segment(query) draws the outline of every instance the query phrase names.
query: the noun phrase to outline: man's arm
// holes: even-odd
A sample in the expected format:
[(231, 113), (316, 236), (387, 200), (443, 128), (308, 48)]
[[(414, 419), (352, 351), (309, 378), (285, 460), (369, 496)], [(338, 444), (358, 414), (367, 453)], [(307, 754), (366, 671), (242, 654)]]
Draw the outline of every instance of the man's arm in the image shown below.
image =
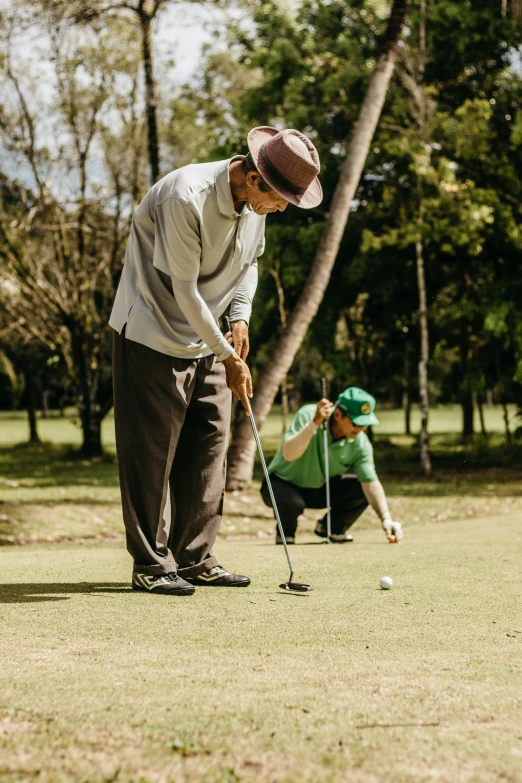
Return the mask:
[(394, 535), (398, 541), (403, 537), (402, 527), (400, 523), (393, 521), (390, 514), (383, 486), (379, 480), (368, 482), (361, 482), (362, 489), (369, 503), (381, 520), (382, 524), (387, 536)]
[(225, 367), (227, 384), (236, 398), (241, 401), (247, 414), (250, 414), (249, 400), (253, 395), (251, 375), (247, 365), (223, 336), (198, 290), (195, 282), (189, 282), (173, 281), (173, 289), (179, 306), (190, 325), (194, 330), (215, 354), (217, 359), (223, 362)]
[(238, 355), (245, 361), (249, 352), (249, 339), (248, 326), (251, 314), (253, 299), (256, 291), (258, 280), (258, 265), (256, 259), (250, 266), (237, 289), (231, 302), (230, 317), (232, 325), (232, 342)]
[(155, 209), (155, 242), (153, 262), (155, 266), (171, 276), (173, 292), (179, 307), (192, 329), (213, 352), (218, 360), (224, 363), (227, 376), (227, 384), (237, 398), (241, 400), (246, 411), (250, 412), (248, 399), (252, 396), (252, 384), (249, 369), (223, 336), (207, 305), (201, 296), (197, 287), (197, 280), (199, 273), (201, 249), (199, 238), (199, 227), (197, 219), (187, 204), (176, 199), (168, 199)]
[(257, 288), (258, 280), (258, 265), (257, 260), (254, 260), (246, 272), (238, 286), (231, 301), (230, 314), (230, 318), (231, 322), (242, 320), (248, 324), (251, 316), (253, 299)]
[(371, 482), (361, 482), (362, 489), (370, 506), (371, 506), (382, 521), (391, 517), (388, 507), (384, 489), (380, 481), (376, 480)]
[(317, 405), (316, 412), (314, 419), (307, 424), (298, 432), (285, 440), (282, 449), (283, 458), (288, 462), (292, 462), (302, 456), (306, 450), (310, 441), (317, 429), (328, 416), (331, 408), (331, 403), (326, 399), (322, 399)]
[(187, 321), (195, 332), (212, 351), (220, 362), (233, 354), (234, 350), (224, 338), (208, 307), (200, 294), (195, 281), (181, 281), (172, 279), (172, 286), (176, 301)]
[(200, 267), (201, 250), (198, 219), (187, 203), (175, 198), (168, 198), (162, 203), (156, 206), (154, 212), (154, 227), (155, 233), (153, 265), (170, 276), (174, 295), (177, 303), (192, 329), (213, 352), (221, 362), (233, 353), (233, 349), (223, 337), (208, 307), (200, 295), (197, 286)]

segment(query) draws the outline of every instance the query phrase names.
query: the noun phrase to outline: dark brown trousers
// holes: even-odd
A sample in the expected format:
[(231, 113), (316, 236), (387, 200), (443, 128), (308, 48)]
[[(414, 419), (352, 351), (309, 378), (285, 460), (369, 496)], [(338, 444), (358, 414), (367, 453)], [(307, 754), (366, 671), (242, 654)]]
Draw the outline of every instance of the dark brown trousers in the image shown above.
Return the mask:
[(125, 338), (125, 330), (120, 335), (114, 331), (113, 372), (115, 430), (122, 503), (128, 550), (140, 572), (151, 575), (176, 571), (183, 577), (194, 576), (218, 564), (211, 551), (221, 523), (225, 480), (225, 462), (230, 425), (231, 393), (226, 385), (224, 367), (213, 355), (199, 360), (188, 360), (168, 356)]

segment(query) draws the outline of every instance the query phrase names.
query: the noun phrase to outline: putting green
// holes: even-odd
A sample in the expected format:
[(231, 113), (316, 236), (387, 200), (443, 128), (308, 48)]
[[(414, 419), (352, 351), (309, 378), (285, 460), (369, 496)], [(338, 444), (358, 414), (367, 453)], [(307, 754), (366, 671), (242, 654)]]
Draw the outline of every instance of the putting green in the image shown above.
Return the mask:
[[(291, 549), (298, 577), (315, 585), (312, 594), (296, 595), (281, 592), (277, 585), (288, 577), (283, 550), (267, 540), (218, 543), (217, 552), (223, 564), (253, 577), (248, 589), (199, 588), (193, 597), (169, 598), (130, 593), (130, 561), (121, 544), (31, 546), (0, 549), (0, 780), (4, 783), (27, 781), (123, 781), (127, 783), (315, 782), (390, 783), (522, 781), (522, 622), (520, 582), (521, 515), (505, 515), (485, 519), (411, 525), (402, 545), (388, 545), (380, 530), (360, 530), (353, 545), (323, 547), (312, 542)], [(378, 579), (386, 574), (394, 579), (395, 589), (381, 592)]]

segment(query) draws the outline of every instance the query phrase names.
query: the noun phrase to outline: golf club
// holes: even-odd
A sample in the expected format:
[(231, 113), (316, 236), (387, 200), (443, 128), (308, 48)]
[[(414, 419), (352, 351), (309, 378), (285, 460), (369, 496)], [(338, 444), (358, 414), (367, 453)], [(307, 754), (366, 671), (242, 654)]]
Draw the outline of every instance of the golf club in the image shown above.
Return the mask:
[[(324, 460), (325, 478), (326, 494), (327, 516), (327, 537), (325, 543), (330, 543), (331, 529), (331, 506), (330, 495), (329, 472), (328, 436), (328, 418), (323, 423), (323, 440)], [(323, 376), (321, 380), (321, 397), (326, 399), (326, 380)]]
[[(249, 417), (256, 443), (259, 453), (263, 469), (279, 531), (284, 547), (290, 571), (290, 576), (287, 582), (280, 584), (280, 588), (288, 591), (301, 592), (310, 592), (313, 588), (311, 584), (301, 583), (293, 581), (294, 572), (292, 562), (290, 556), (286, 539), (280, 518), (267, 467), (263, 451), (252, 411)], [(223, 332), (226, 334), (231, 331), (230, 320), (226, 316), (222, 318), (223, 326)]]

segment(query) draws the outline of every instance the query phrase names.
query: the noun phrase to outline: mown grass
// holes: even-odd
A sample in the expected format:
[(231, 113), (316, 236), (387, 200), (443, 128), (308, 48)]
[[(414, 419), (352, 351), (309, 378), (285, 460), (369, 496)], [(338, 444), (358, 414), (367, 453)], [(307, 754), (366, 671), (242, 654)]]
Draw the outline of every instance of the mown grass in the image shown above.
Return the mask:
[[(247, 590), (198, 590), (194, 597), (170, 600), (134, 594), (129, 590), (130, 561), (124, 550), (117, 474), (108, 419), (106, 459), (81, 461), (74, 451), (80, 434), (68, 418), (40, 422), (44, 445), (25, 446), (25, 418), (0, 416), (0, 543), (33, 545), (0, 547), (0, 782), (5, 783), (189, 783), (518, 783), (522, 782), (520, 572), (522, 489), (518, 444), (506, 449), (500, 427), (490, 435), (486, 454), (480, 438), (464, 443), (455, 431), (456, 411), (448, 411), (444, 431), (432, 436), (435, 474), (428, 482), (419, 473), (415, 439), (400, 435), (400, 415), (392, 411), (375, 438), (376, 458), (394, 516), (405, 523), (404, 543), (389, 547), (373, 513), (368, 511), (354, 528), (355, 543), (345, 547), (318, 547), (311, 531), (320, 512), (307, 512), (299, 527), (299, 545), (292, 550), (298, 576), (315, 585), (310, 595), (291, 596), (277, 587), (288, 576), (282, 550), (273, 546), (273, 519), (259, 499), (258, 480), (247, 490), (227, 495), (223, 523), (216, 550), (224, 565), (248, 573), (254, 580)], [(281, 420), (274, 413), (262, 434), (269, 455), (278, 444)], [(377, 588), (380, 576), (392, 575), (396, 588), (387, 594)]]
[[(287, 573), (282, 550), (263, 540), (219, 541), (216, 551), (224, 564), (252, 575), (252, 587), (240, 590), (199, 589), (192, 598), (170, 599), (134, 594), (129, 589), (130, 562), (121, 544), (69, 544), (0, 549), (0, 780), (4, 783), (109, 783), (384, 783), (518, 783), (522, 780), (520, 558), (521, 512), (474, 520), (411, 523), (401, 546), (388, 546), (378, 529), (360, 530), (355, 543), (345, 547), (302, 546), (292, 549), (298, 577), (313, 582), (313, 593), (293, 596), (277, 589)], [(390, 574), (396, 584), (391, 592), (379, 591), (379, 577)]]
[[(0, 486), (0, 544), (28, 543), (75, 540), (113, 540), (123, 537), (117, 470), (115, 462), (112, 419), (106, 422), (106, 458), (93, 460), (79, 460), (75, 448), (79, 442), (79, 432), (70, 413), (64, 418), (55, 417), (40, 421), (43, 436), (53, 439), (34, 446), (24, 445), (26, 422), (22, 413), (10, 418), (4, 413), (0, 418)], [(377, 466), (389, 497), (393, 514), (407, 525), (422, 519), (443, 521), (462, 517), (475, 518), (516, 510), (522, 505), (521, 484), (522, 445), (517, 441), (507, 448), (501, 430), (502, 422), (499, 410), (493, 408), (488, 425), (492, 430), (486, 444), (480, 436), (466, 442), (455, 432), (433, 434), (431, 444), (435, 471), (432, 479), (427, 480), (420, 474), (416, 439), (389, 431), (401, 423), (401, 412), (385, 411), (380, 414), (385, 432), (375, 428), (375, 450)], [(270, 513), (260, 501), (258, 490), (261, 473), (260, 465), (256, 464), (254, 484), (244, 491), (227, 495), (221, 535), (226, 538), (269, 537), (273, 536), (273, 522)], [(279, 442), (281, 423), (278, 412), (273, 411), (261, 434), (268, 459), (274, 453)], [(433, 426), (458, 426), (458, 410), (451, 408)], [(300, 526), (301, 531), (310, 531), (320, 513), (308, 512)], [(367, 512), (357, 526), (370, 527), (376, 523), (372, 512)], [(71, 432), (76, 433), (78, 440), (69, 439)]]

